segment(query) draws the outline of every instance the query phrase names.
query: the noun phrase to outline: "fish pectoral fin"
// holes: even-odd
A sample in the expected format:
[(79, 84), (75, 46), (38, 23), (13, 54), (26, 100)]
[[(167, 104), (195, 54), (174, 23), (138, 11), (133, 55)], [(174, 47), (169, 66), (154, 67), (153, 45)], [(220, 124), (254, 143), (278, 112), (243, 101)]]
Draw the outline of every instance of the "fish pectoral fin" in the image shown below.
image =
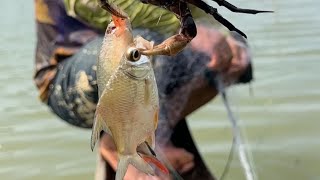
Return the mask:
[(165, 165), (163, 165), (163, 163), (159, 161), (156, 157), (148, 155), (142, 154), (141, 155), (142, 158), (145, 162), (154, 164), (155, 166), (165, 174), (169, 174), (169, 172)]
[(114, 179), (118, 180), (122, 180), (124, 177), (128, 168), (128, 165), (131, 164), (139, 170), (147, 174), (153, 175), (155, 174), (154, 171), (150, 165), (136, 153), (137, 154), (131, 155), (123, 155), (119, 154), (119, 162), (117, 167), (116, 178)]
[(101, 131), (103, 131), (111, 135), (112, 137), (112, 134), (110, 130), (107, 125), (106, 126), (103, 120), (98, 111), (99, 109), (99, 105), (98, 103), (94, 119), (94, 122), (92, 130), (91, 139), (91, 150), (93, 151), (94, 148), (97, 141), (99, 140)]

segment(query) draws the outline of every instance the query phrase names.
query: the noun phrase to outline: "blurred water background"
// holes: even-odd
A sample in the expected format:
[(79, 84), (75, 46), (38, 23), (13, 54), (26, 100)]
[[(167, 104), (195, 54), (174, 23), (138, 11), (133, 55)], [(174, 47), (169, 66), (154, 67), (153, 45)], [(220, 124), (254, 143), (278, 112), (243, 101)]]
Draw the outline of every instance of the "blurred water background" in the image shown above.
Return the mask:
[[(313, 180), (320, 179), (320, 120), (320, 84), (319, 80), (320, 62), (320, 17), (318, 13), (320, 5), (319, 1), (311, 0), (229, 0), (235, 4), (243, 7), (277, 11), (273, 14), (252, 16), (234, 14), (222, 8), (218, 8), (222, 14), (248, 35), (254, 57), (255, 75), (255, 81), (252, 85), (254, 94), (250, 95), (248, 86), (240, 86), (228, 90), (233, 108), (241, 122), (241, 126), (247, 137), (248, 146), (251, 150), (260, 180), (302, 180)], [(75, 128), (67, 125), (49, 112), (46, 106), (40, 103), (37, 97), (37, 92), (32, 81), (35, 43), (35, 33), (33, 1), (21, 1), (2, 1), (0, 15), (0, 80), (0, 179), (28, 179), (32, 180), (49, 179), (92, 179), (95, 168), (95, 153), (91, 152), (89, 145), (91, 131)], [(220, 98), (217, 99), (192, 115), (189, 120), (195, 137), (207, 163), (214, 173), (219, 177), (226, 163), (232, 140), (230, 125), (226, 112)], [(236, 155), (226, 179), (245, 179)]]

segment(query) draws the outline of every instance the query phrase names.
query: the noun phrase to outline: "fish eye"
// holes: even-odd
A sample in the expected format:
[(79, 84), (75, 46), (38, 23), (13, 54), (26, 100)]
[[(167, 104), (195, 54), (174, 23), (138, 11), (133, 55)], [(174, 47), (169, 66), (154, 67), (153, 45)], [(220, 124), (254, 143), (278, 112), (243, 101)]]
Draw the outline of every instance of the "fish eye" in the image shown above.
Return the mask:
[(128, 50), (126, 55), (128, 60), (131, 61), (138, 61), (140, 59), (141, 55), (141, 54), (138, 49), (132, 47), (131, 46)]

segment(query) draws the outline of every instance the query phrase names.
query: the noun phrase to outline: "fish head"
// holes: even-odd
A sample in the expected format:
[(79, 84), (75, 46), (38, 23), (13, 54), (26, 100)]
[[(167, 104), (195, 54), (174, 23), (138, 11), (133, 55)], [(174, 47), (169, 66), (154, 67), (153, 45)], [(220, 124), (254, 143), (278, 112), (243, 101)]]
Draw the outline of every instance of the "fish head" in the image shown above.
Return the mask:
[(123, 55), (126, 51), (126, 49), (134, 42), (132, 31), (131, 23), (129, 18), (125, 18), (114, 16), (112, 16), (112, 20), (109, 24), (106, 30), (104, 39), (101, 48), (97, 64), (97, 82), (99, 90), (99, 94), (101, 94), (106, 84), (108, 83), (109, 79), (115, 71), (119, 66), (122, 59)]
[(137, 36), (134, 40), (134, 41), (127, 49), (123, 56), (121, 69), (123, 70), (125, 74), (132, 78), (137, 79), (143, 79), (147, 77), (152, 69), (151, 56), (142, 55), (140, 52), (142, 50), (150, 50), (154, 47), (154, 43), (153, 41), (149, 41), (140, 36)]
[(107, 71), (113, 70), (114, 69), (118, 66), (124, 52), (133, 42), (132, 25), (131, 27), (130, 19), (128, 18), (123, 18), (115, 16), (112, 15), (112, 20), (107, 27), (101, 49), (99, 57), (100, 62), (102, 63), (101, 66), (102, 66), (106, 65), (104, 63), (108, 61), (112, 64)]

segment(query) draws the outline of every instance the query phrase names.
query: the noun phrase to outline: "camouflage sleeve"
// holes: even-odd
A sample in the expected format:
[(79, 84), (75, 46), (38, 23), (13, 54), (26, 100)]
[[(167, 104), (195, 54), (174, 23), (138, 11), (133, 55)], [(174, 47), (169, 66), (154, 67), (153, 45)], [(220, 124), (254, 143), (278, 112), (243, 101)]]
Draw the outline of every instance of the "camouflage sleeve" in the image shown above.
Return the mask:
[[(179, 23), (174, 15), (163, 9), (155, 6), (143, 4), (138, 0), (115, 0), (114, 3), (128, 14), (132, 22), (133, 28), (138, 27), (151, 29), (152, 30), (168, 32), (173, 31), (178, 28)], [(111, 19), (110, 14), (106, 12), (106, 11), (99, 7), (97, 0), (64, 0), (65, 7), (68, 15), (73, 17), (94, 28), (102, 30), (106, 28)]]
[[(114, 0), (114, 3), (126, 12), (130, 17), (132, 22), (133, 28), (139, 27), (140, 28), (145, 28), (162, 33), (163, 34), (168, 33), (172, 33), (176, 32), (179, 28), (180, 24), (178, 20), (174, 14), (162, 8), (156, 6), (144, 4), (137, 0)], [(97, 0), (64, 0), (65, 7), (68, 15), (73, 17), (92, 27), (97, 29), (104, 30), (109, 22), (111, 18), (109, 13), (99, 7)], [(198, 8), (194, 6), (190, 5), (193, 17), (197, 20), (202, 22), (206, 21), (212, 24), (213, 21), (208, 20), (214, 18), (208, 17), (205, 12)]]
[(97, 0), (64, 0), (66, 11), (68, 15), (77, 19), (90, 26), (91, 27), (102, 30), (105, 29), (111, 18), (109, 14), (104, 10), (98, 6)]

